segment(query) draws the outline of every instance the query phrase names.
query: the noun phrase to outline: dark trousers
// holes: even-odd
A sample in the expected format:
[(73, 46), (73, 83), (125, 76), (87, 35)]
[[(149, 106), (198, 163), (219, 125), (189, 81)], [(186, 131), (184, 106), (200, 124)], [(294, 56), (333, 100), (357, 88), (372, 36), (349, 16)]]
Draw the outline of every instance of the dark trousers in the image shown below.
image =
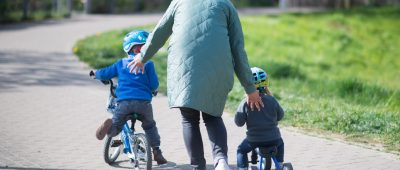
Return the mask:
[[(200, 129), (199, 125), (200, 119), (200, 111), (189, 108), (180, 108), (182, 116), (183, 135), (186, 148), (191, 160), (191, 164), (194, 169), (202, 170), (206, 169), (206, 162), (204, 156), (204, 152)], [(206, 113), (201, 113), (203, 120), (205, 124), (210, 142), (214, 160), (214, 164), (215, 166), (219, 159), (227, 159), (227, 134), (225, 126), (223, 121), (221, 117), (215, 117), (210, 115)]]
[(139, 113), (141, 118), (139, 119), (142, 123), (142, 127), (144, 130), (147, 137), (152, 148), (159, 147), (160, 145), (160, 138), (156, 124), (153, 117), (152, 105), (151, 105), (150, 101), (138, 100), (123, 100), (118, 103), (116, 110), (113, 115), (112, 120), (112, 125), (108, 133), (109, 136), (114, 136), (118, 135), (121, 131), (126, 121), (131, 120), (132, 113)]
[(276, 157), (278, 162), (283, 162), (284, 160), (284, 144), (282, 138), (280, 138), (278, 139), (273, 141), (259, 142), (251, 142), (246, 139), (245, 138), (239, 146), (238, 145), (237, 154), (237, 166), (240, 168), (247, 168), (248, 166), (248, 158), (247, 154), (254, 149), (258, 147), (262, 147), (277, 146), (277, 152)]

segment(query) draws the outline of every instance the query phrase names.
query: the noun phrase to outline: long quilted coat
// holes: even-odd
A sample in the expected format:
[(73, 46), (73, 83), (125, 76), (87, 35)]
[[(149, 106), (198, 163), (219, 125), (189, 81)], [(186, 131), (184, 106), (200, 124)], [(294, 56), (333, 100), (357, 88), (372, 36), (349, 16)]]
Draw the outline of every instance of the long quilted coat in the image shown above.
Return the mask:
[(236, 10), (229, 0), (173, 0), (165, 13), (150, 35), (146, 43), (142, 49), (141, 58), (143, 63), (150, 59), (163, 45), (171, 35), (168, 51), (167, 78), (167, 84), (169, 103), (170, 107), (186, 107), (198, 110), (214, 116), (221, 116), (224, 108), (228, 93), (232, 89), (234, 80), (234, 71), (246, 92), (250, 93), (256, 90), (252, 82), (252, 75), (249, 67), (246, 53), (244, 49), (244, 41), (240, 21)]

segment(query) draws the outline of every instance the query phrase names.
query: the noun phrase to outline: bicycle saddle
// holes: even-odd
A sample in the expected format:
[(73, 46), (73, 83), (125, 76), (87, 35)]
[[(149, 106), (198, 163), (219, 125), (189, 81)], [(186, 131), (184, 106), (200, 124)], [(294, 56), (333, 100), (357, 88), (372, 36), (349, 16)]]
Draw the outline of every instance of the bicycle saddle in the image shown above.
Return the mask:
[(275, 156), (277, 152), (277, 147), (275, 146), (271, 146), (269, 147), (259, 147), (259, 153), (262, 157), (266, 157)]
[(130, 114), (130, 118), (137, 119), (135, 120), (140, 120), (142, 116), (141, 115), (141, 114), (134, 112)]

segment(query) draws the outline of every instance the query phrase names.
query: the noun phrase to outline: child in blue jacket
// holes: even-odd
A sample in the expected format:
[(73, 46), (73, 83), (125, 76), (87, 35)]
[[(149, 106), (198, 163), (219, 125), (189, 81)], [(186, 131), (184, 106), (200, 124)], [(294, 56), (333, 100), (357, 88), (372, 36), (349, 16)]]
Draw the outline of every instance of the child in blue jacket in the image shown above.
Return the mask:
[(264, 70), (256, 67), (251, 68), (254, 79), (255, 84), (260, 93), (260, 96), (263, 102), (264, 106), (260, 111), (257, 110), (251, 111), (245, 100), (242, 101), (237, 110), (235, 117), (235, 121), (236, 125), (240, 126), (247, 125), (247, 136), (238, 147), (237, 152), (237, 165), (239, 170), (248, 170), (248, 160), (247, 153), (258, 147), (262, 147), (277, 146), (277, 152), (276, 157), (281, 167), (284, 160), (284, 144), (278, 126), (278, 122), (283, 118), (284, 114), (283, 110), (268, 88), (268, 83), (269, 85), (267, 74)]
[(142, 125), (153, 151), (154, 159), (159, 165), (166, 163), (168, 161), (164, 158), (160, 149), (160, 138), (153, 115), (151, 102), (152, 98), (152, 92), (156, 91), (159, 85), (157, 75), (152, 61), (146, 62), (144, 67), (146, 71), (142, 74), (132, 74), (127, 66), (127, 64), (133, 60), (135, 55), (139, 53), (141, 48), (146, 42), (148, 35), (146, 31), (138, 30), (140, 31), (133, 31), (129, 33), (124, 37), (123, 48), (128, 55), (128, 57), (119, 60), (112, 65), (108, 67), (100, 69), (95, 72), (95, 79), (108, 80), (115, 77), (118, 77), (118, 86), (116, 90), (117, 102), (117, 107), (116, 111), (113, 115), (112, 119), (106, 119), (96, 132), (96, 136), (100, 141), (104, 138), (106, 134), (110, 136), (115, 136), (120, 133), (126, 121), (130, 119), (132, 113), (136, 113), (140, 114)]

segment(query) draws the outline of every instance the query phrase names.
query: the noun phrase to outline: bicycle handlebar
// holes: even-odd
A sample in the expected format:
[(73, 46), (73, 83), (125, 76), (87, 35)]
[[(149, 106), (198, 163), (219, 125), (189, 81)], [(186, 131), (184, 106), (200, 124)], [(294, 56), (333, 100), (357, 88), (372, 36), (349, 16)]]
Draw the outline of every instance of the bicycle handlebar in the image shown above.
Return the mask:
[[(110, 80), (99, 80), (105, 85), (111, 84), (110, 85), (110, 93), (113, 97), (117, 98), (116, 94), (115, 93), (113, 88), (114, 86), (113, 82), (110, 78)], [(95, 74), (93, 70), (92, 69), (89, 73), (89, 76), (93, 78), (95, 78)]]

